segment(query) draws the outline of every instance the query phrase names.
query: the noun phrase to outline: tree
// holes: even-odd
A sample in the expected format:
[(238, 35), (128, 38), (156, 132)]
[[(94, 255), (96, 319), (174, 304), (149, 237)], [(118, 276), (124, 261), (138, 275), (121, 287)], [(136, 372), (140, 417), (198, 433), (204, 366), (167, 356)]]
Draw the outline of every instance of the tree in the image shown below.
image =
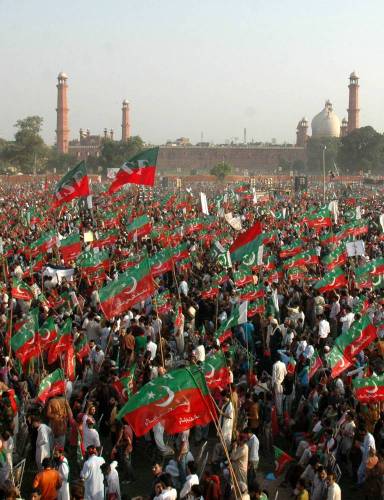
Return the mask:
[(323, 152), (324, 150), (325, 169), (327, 173), (330, 171), (334, 171), (337, 160), (338, 152), (340, 144), (340, 140), (337, 138), (315, 138), (311, 137), (308, 141), (307, 146), (307, 164), (309, 172), (319, 175), (323, 173)]
[(78, 163), (78, 159), (74, 156), (69, 154), (60, 153), (56, 147), (52, 147), (49, 152), (48, 159), (46, 165), (46, 170), (50, 173), (63, 173), (74, 166)]
[(215, 176), (218, 180), (222, 181), (224, 180), (226, 176), (230, 174), (232, 170), (232, 166), (229, 164), (223, 161), (211, 168), (210, 173), (211, 175)]
[(25, 173), (32, 173), (44, 170), (49, 154), (49, 149), (45, 144), (40, 134), (43, 122), (43, 118), (38, 116), (29, 116), (24, 119), (18, 120), (15, 125), (17, 129), (14, 142), (8, 142), (2, 149), (0, 154), (2, 160), (5, 164), (9, 165), (11, 170), (16, 170)]
[(101, 154), (99, 158), (99, 164), (104, 167), (119, 167), (130, 158), (140, 152), (144, 148), (144, 144), (142, 140), (139, 136), (132, 136), (125, 142), (106, 139), (104, 142), (101, 149)]
[(370, 170), (376, 174), (381, 174), (384, 166), (384, 136), (374, 130), (370, 125), (353, 131), (342, 139), (338, 157), (338, 162), (343, 172), (357, 173), (362, 170), (366, 172)]

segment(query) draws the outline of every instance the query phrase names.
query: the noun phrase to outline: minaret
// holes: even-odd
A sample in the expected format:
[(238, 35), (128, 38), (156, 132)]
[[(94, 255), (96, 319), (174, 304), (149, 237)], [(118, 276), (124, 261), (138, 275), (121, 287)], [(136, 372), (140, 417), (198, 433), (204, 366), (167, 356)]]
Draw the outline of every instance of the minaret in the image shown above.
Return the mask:
[(308, 130), (308, 121), (303, 117), (299, 123), (298, 122), (296, 133), (296, 146), (299, 147), (305, 147), (307, 142), (308, 136), (307, 134)]
[(341, 138), (345, 137), (348, 133), (348, 122), (345, 117), (344, 119), (343, 117), (342, 123), (340, 129), (340, 136)]
[(349, 98), (348, 119), (348, 134), (359, 127), (359, 111), (360, 113), (359, 104), (359, 78), (354, 71), (350, 75), (350, 83), (348, 87), (349, 89)]
[(127, 100), (124, 100), (122, 104), (122, 142), (125, 142), (130, 138), (131, 134), (130, 128), (129, 103)]
[(57, 150), (61, 153), (68, 153), (69, 139), (68, 116), (69, 108), (68, 110), (67, 95), (67, 91), (68, 87), (67, 82), (68, 77), (65, 73), (61, 72), (58, 76), (58, 82), (57, 87), (58, 91), (57, 96), (57, 106), (56, 110), (57, 114), (57, 126), (56, 130), (57, 142)]

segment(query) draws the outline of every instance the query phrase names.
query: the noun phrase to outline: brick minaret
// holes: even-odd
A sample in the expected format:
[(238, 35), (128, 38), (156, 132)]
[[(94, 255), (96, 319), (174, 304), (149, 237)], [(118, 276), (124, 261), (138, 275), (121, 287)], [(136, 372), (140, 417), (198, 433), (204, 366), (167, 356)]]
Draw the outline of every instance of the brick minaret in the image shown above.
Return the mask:
[(299, 122), (297, 126), (296, 137), (296, 146), (301, 147), (305, 147), (307, 142), (308, 136), (307, 134), (308, 130), (308, 122), (306, 118), (302, 118), (300, 122)]
[(129, 139), (131, 135), (130, 126), (130, 115), (129, 102), (125, 99), (122, 104), (122, 141), (125, 142)]
[(56, 131), (57, 141), (57, 150), (61, 153), (68, 153), (69, 139), (68, 116), (69, 108), (68, 110), (67, 95), (67, 91), (68, 87), (67, 82), (68, 77), (65, 73), (61, 72), (58, 76), (58, 82), (57, 87), (58, 91), (57, 98), (57, 106), (56, 110), (57, 114), (57, 127)]
[(360, 113), (359, 104), (359, 79), (355, 72), (352, 72), (350, 76), (350, 83), (348, 87), (349, 89), (349, 98), (348, 119), (348, 134), (359, 127), (359, 111)]

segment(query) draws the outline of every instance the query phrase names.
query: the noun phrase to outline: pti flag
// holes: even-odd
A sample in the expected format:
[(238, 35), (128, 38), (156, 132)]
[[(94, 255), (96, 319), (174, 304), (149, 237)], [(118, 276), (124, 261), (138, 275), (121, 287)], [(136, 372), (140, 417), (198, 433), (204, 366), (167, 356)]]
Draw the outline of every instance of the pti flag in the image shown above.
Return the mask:
[(56, 186), (53, 198), (54, 198), (53, 207), (57, 207), (76, 198), (89, 196), (90, 192), (88, 175), (86, 170), (85, 161), (82, 161), (66, 174), (63, 177)]
[(109, 186), (108, 194), (112, 194), (126, 184), (131, 184), (153, 186), (155, 179), (157, 158), (158, 156), (159, 148), (157, 147), (140, 152), (122, 165), (110, 187)]

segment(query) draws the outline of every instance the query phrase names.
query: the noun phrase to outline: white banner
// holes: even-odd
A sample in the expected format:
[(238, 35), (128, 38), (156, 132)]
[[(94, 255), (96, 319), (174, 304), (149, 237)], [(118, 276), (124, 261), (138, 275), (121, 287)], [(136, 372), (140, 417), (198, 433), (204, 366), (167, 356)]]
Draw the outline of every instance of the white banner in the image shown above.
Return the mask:
[(346, 247), (347, 253), (349, 257), (358, 256), (364, 256), (365, 254), (365, 246), (364, 241), (360, 240), (355, 240), (357, 241), (348, 242), (346, 243)]
[(200, 196), (201, 200), (202, 211), (205, 215), (209, 215), (207, 200), (206, 194), (202, 192), (200, 192)]

